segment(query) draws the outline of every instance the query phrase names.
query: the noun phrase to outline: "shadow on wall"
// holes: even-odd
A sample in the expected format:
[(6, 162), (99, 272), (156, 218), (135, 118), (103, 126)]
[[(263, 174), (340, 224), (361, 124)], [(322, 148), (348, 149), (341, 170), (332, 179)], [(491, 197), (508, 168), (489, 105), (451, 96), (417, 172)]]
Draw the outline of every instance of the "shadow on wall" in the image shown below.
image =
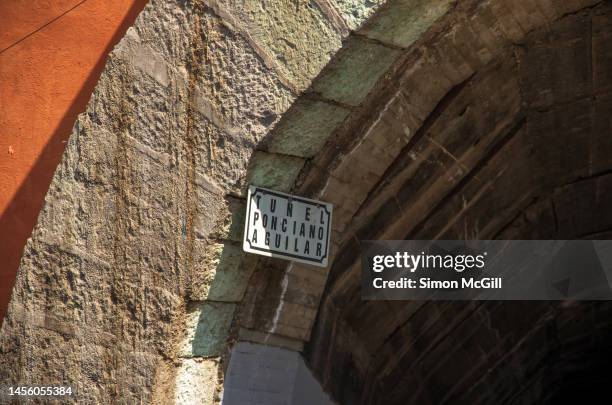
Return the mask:
[[(117, 27), (106, 47), (99, 52), (99, 57), (93, 67), (84, 64), (79, 54), (74, 54), (74, 60), (55, 61), (62, 64), (83, 64), (82, 73), (90, 72), (83, 79), (82, 85), (63, 115), (49, 139), (14, 196), (0, 217), (0, 323), (4, 318), (25, 243), (31, 234), (55, 170), (60, 161), (68, 138), (78, 114), (84, 111), (101, 73), (105, 65), (106, 57), (123, 36), (147, 2), (147, 0), (134, 0)], [(85, 23), (89, 27), (95, 27), (96, 19), (105, 24), (112, 22), (105, 14), (91, 13)], [(40, 75), (39, 81), (51, 80), (48, 76)], [(44, 69), (43, 73), (52, 74), (51, 70)], [(34, 134), (34, 136), (41, 136), (45, 134)], [(73, 77), (68, 79), (79, 80)]]
[(211, 264), (209, 273), (194, 274), (195, 281), (192, 286), (191, 301), (188, 309), (187, 340), (180, 350), (181, 356), (192, 357), (203, 357), (218, 356), (224, 353), (229, 332), (236, 309), (243, 295), (250, 277), (253, 263), (257, 258), (245, 255), (237, 241), (226, 241), (223, 245), (217, 244), (211, 244), (206, 249), (206, 261)]

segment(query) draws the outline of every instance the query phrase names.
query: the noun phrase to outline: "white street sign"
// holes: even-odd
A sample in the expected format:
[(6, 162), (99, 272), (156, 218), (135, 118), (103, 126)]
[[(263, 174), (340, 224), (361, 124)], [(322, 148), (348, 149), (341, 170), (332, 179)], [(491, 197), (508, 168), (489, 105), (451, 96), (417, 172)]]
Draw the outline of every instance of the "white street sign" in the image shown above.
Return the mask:
[(327, 266), (329, 254), (329, 241), (331, 230), (332, 204), (287, 194), (254, 186), (250, 186), (248, 191), (247, 210), (243, 245), (243, 249), (247, 252), (325, 267)]

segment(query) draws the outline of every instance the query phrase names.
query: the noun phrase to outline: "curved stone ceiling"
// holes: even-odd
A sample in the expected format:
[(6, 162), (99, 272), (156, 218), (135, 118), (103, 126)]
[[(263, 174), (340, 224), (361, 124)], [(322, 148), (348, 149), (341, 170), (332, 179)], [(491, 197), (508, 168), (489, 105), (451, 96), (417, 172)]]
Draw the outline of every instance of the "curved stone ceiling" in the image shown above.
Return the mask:
[[(541, 239), (607, 238), (611, 235), (612, 217), (606, 208), (612, 203), (612, 153), (610, 111), (612, 104), (610, 66), (611, 10), (609, 4), (588, 4), (561, 11), (550, 2), (517, 2), (503, 4), (496, 2), (464, 2), (458, 4), (406, 49), (396, 42), (399, 34), (376, 18), (400, 14), (393, 1), (362, 29), (360, 38), (399, 52), (365, 98), (347, 82), (330, 81), (329, 77), (350, 77), (343, 60), (351, 60), (350, 42), (314, 84), (303, 105), (332, 100), (333, 108), (350, 110), (342, 124), (326, 130), (330, 134), (307, 158), (292, 190), (334, 202), (334, 236), (336, 257), (328, 278), (314, 276), (318, 271), (264, 261), (255, 273), (243, 325), (308, 341), (306, 356), (321, 381), (340, 403), (400, 404), (413, 403), (516, 403), (532, 397), (543, 401), (558, 397), (555, 388), (571, 383), (592, 350), (610, 354), (605, 343), (612, 329), (607, 324), (612, 308), (609, 304), (523, 303), (481, 303), (363, 302), (360, 295), (359, 240), (376, 239)], [(292, 124), (304, 129), (303, 109), (287, 115), (267, 142), (267, 151), (294, 154), (286, 146)], [(370, 31), (384, 25), (389, 37), (369, 37)], [(312, 336), (309, 329), (322, 292), (321, 304)], [(311, 145), (308, 126), (300, 139)], [(578, 382), (588, 389), (602, 389), (601, 385)], [(312, 119), (319, 134), (325, 121)], [(596, 329), (598, 338), (589, 336)]]

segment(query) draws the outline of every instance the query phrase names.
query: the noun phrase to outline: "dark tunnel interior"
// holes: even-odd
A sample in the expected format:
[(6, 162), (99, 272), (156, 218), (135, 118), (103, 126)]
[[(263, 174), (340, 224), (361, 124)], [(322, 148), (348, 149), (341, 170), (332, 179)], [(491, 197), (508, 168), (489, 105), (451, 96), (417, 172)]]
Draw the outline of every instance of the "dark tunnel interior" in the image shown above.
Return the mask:
[[(610, 45), (612, 26), (612, 7), (608, 4), (562, 18), (550, 26), (531, 32), (522, 42), (500, 52), (487, 66), (447, 93), (373, 188), (361, 191), (368, 196), (352, 220), (359, 240), (392, 239), (438, 240), (475, 239), (612, 239), (612, 59), (600, 57), (600, 50)], [(362, 301), (360, 297), (359, 264), (353, 253), (359, 249), (357, 238), (345, 239), (333, 265), (311, 339), (306, 349), (306, 359), (333, 398), (342, 404), (545, 404), (604, 403), (612, 376), (608, 365), (612, 357), (612, 303), (606, 302), (532, 301), (528, 302), (470, 302)], [(401, 106), (383, 116), (389, 130), (397, 130), (411, 117)], [(454, 177), (458, 161), (462, 162), (460, 179), (450, 185), (439, 180)], [(394, 87), (410, 93), (410, 85), (399, 82)]]

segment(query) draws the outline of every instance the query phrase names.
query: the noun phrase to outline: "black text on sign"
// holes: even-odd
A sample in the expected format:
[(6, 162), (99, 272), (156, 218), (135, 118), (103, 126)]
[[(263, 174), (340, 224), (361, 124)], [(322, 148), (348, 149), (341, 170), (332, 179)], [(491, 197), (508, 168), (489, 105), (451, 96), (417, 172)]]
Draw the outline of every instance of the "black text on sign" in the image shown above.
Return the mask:
[(329, 240), (331, 227), (332, 205), (324, 202), (308, 199), (258, 187), (251, 186), (248, 193), (247, 208), (243, 249), (247, 252), (326, 267), (329, 254)]

